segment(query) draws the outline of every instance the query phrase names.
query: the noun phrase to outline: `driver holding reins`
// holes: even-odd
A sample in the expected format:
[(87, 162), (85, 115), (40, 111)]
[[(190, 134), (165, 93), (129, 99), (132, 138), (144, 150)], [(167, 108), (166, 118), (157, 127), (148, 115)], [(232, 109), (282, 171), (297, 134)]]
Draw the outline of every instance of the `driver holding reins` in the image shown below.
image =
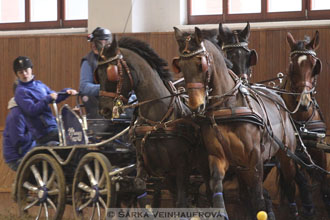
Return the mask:
[(15, 98), (16, 102), (21, 109), (25, 117), (27, 125), (38, 145), (45, 145), (52, 141), (59, 142), (58, 130), (56, 120), (51, 111), (49, 104), (55, 101), (58, 103), (64, 100), (71, 95), (76, 95), (78, 91), (68, 88), (61, 90), (66, 95), (59, 95), (39, 80), (35, 80), (35, 77), (32, 72), (33, 65), (31, 60), (25, 56), (19, 56), (14, 60), (13, 65), (14, 70), (19, 82), (15, 92)]

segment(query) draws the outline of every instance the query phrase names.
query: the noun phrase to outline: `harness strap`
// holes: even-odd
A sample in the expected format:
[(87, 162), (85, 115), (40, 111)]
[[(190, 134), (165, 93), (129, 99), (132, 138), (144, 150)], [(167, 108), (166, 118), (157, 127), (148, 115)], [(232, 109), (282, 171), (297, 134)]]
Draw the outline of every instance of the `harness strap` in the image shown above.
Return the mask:
[(186, 86), (187, 89), (201, 89), (205, 88), (205, 87), (204, 83), (187, 83)]
[(115, 98), (120, 97), (122, 100), (123, 98), (123, 101), (127, 103), (128, 101), (128, 99), (127, 98), (123, 96), (113, 92), (109, 92), (102, 90), (99, 91), (99, 96), (102, 96)]

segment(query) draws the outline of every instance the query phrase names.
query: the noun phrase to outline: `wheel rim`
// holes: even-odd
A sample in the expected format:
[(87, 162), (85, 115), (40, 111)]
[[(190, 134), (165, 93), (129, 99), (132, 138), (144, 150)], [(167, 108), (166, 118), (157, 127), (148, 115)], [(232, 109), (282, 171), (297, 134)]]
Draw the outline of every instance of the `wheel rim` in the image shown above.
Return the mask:
[(89, 153), (83, 157), (79, 164), (75, 174), (73, 185), (73, 206), (76, 219), (81, 219), (88, 215), (88, 219), (105, 219), (106, 210), (113, 205), (114, 194), (113, 187), (111, 184), (109, 174), (111, 167), (109, 160), (103, 155), (99, 153)]
[(65, 206), (65, 178), (62, 170), (58, 163), (53, 158), (48, 155), (42, 154), (34, 156), (25, 164), (20, 176), (19, 180), (18, 199), (18, 203), (20, 214), (24, 216), (33, 216), (37, 219), (61, 219)]

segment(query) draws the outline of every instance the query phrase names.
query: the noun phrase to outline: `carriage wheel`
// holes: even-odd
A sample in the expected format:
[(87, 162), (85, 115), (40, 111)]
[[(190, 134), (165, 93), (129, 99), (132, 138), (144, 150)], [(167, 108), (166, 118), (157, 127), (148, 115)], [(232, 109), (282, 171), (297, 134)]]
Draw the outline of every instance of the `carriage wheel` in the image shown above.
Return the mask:
[(18, 181), (18, 205), (20, 216), (34, 216), (35, 219), (61, 219), (63, 215), (65, 207), (65, 177), (61, 167), (54, 158), (46, 154), (37, 154), (28, 159), (21, 172)]
[(86, 219), (86, 216), (89, 216), (88, 219), (105, 219), (107, 208), (114, 207), (116, 202), (116, 193), (114, 184), (112, 184), (110, 178), (109, 173), (111, 170), (111, 165), (108, 159), (102, 154), (93, 152), (87, 154), (81, 159), (75, 172), (73, 183), (72, 195), (74, 214), (76, 219)]

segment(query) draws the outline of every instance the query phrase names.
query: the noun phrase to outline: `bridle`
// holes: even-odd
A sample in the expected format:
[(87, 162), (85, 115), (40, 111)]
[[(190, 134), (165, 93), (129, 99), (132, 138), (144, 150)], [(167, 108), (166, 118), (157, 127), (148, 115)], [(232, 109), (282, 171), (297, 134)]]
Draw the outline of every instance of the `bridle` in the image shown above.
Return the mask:
[[(233, 31), (233, 32), (235, 39), (236, 42), (232, 43), (225, 44), (224, 42), (222, 46), (221, 45), (221, 49), (226, 53), (228, 53), (228, 50), (237, 49), (242, 49), (250, 54), (251, 50), (248, 47), (248, 42), (242, 41), (239, 40), (238, 33), (237, 31)], [(246, 78), (246, 79), (251, 77), (251, 69), (249, 68), (248, 76), (241, 76)]]
[(127, 64), (119, 50), (118, 50), (116, 55), (107, 59), (105, 57), (103, 54), (103, 47), (100, 53), (100, 57), (104, 60), (103, 61), (99, 61), (96, 69), (94, 72), (94, 79), (95, 83), (99, 84), (99, 80), (98, 78), (97, 71), (98, 67), (103, 65), (107, 65), (107, 79), (108, 81), (116, 83), (116, 92), (110, 92), (103, 90), (99, 90), (99, 97), (109, 97), (114, 98), (113, 117), (119, 117), (123, 105), (128, 103), (128, 97), (125, 97), (122, 93), (122, 89), (124, 78), (124, 74), (123, 67), (130, 81), (130, 87), (131, 87), (130, 91), (134, 90), (134, 83), (132, 75), (130, 70)]
[(179, 52), (180, 59), (189, 59), (195, 57), (200, 58), (202, 67), (202, 73), (207, 75), (206, 76), (205, 81), (204, 83), (186, 83), (186, 88), (189, 89), (201, 89), (205, 88), (208, 92), (208, 87), (211, 77), (211, 71), (209, 71), (210, 64), (212, 59), (211, 58), (209, 54), (206, 50), (203, 42), (201, 42), (201, 47), (193, 51), (188, 50), (188, 45), (191, 38), (190, 36), (187, 36), (185, 40), (186, 46), (185, 44), (185, 49), (181, 52)]
[[(310, 90), (306, 91), (305, 91), (301, 94), (311, 94), (315, 91), (316, 83), (316, 77), (315, 79), (312, 83), (308, 81), (301, 81), (297, 83), (296, 84), (293, 88), (292, 83), (291, 84), (291, 89), (292, 91), (296, 91), (298, 89), (302, 87), (306, 87)], [(296, 55), (310, 55), (317, 60), (319, 59), (316, 56), (316, 52), (312, 50), (295, 50), (290, 53), (290, 64), (291, 66), (293, 65), (292, 61), (292, 57)], [(292, 71), (291, 67), (290, 68), (290, 76), (292, 72)]]

